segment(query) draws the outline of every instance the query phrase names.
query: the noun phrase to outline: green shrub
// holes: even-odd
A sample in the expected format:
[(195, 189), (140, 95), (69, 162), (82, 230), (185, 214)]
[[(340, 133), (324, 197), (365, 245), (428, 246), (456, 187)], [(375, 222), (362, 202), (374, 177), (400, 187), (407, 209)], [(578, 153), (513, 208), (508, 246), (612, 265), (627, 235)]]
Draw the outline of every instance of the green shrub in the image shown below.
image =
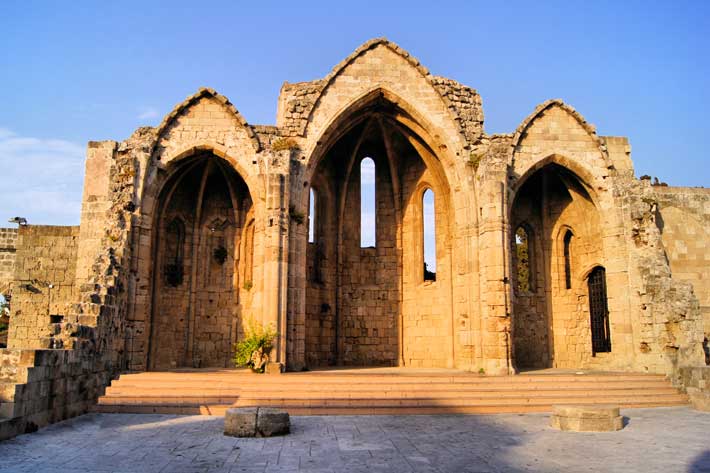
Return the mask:
[(235, 350), (234, 361), (236, 367), (248, 367), (257, 372), (264, 372), (265, 367), (271, 350), (274, 339), (278, 336), (278, 333), (270, 327), (266, 327), (250, 319), (247, 323), (245, 331), (245, 337), (234, 346)]

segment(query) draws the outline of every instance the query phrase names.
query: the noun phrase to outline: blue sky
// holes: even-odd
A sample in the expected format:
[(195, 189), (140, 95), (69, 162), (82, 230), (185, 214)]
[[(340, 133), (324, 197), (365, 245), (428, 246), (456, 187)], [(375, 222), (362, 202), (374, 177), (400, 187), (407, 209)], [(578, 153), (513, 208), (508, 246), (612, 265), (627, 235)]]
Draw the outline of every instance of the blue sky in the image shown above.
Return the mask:
[(487, 133), (513, 131), (537, 104), (549, 98), (561, 98), (581, 112), (602, 134), (629, 136), (637, 175), (652, 174), (673, 185), (710, 186), (704, 139), (707, 127), (710, 33), (710, 2), (595, 2), (591, 1), (507, 2), (368, 2), (199, 2), (48, 2), (3, 0), (0, 17), (0, 98), (0, 194), (3, 220), (18, 214), (35, 223), (78, 224), (84, 150), (87, 140), (124, 139), (139, 125), (157, 125), (173, 106), (202, 86), (211, 86), (228, 97), (252, 124), (274, 124), (278, 92), (284, 79), (293, 82), (320, 78), (365, 40), (383, 35), (407, 49), (435, 74), (450, 77), (477, 89), (482, 94)]

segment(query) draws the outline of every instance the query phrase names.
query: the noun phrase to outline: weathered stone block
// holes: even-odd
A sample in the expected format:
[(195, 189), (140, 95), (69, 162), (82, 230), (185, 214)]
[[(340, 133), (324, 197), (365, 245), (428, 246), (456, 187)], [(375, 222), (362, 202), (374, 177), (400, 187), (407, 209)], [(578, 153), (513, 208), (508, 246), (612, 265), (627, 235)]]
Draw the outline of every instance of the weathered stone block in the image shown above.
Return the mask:
[(553, 406), (553, 414), (550, 421), (550, 425), (554, 428), (566, 431), (615, 431), (623, 429), (623, 419), (620, 415), (618, 407), (605, 405), (566, 405), (564, 406)]
[(229, 436), (240, 437), (252, 437), (256, 436), (256, 428), (258, 408), (231, 408), (226, 411), (225, 418), (224, 434)]
[(225, 421), (224, 434), (229, 436), (240, 437), (268, 437), (287, 434), (290, 432), (290, 421), (288, 413), (279, 409), (269, 408), (234, 408), (228, 409), (225, 415)]
[(279, 435), (284, 435), (290, 433), (290, 421), (289, 414), (282, 410), (271, 408), (258, 408), (256, 430), (257, 436), (264, 437), (269, 437)]

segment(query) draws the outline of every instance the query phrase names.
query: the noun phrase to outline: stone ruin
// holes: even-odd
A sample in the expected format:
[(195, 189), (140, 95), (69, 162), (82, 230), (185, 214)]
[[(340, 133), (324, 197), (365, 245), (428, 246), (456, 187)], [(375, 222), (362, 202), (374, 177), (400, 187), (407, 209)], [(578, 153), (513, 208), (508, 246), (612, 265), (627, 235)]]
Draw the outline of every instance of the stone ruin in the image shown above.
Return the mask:
[[(560, 100), (550, 100), (537, 107), (512, 134), (486, 134), (481, 97), (474, 89), (431, 73), (410, 54), (383, 38), (364, 44), (320, 80), (282, 85), (275, 126), (249, 124), (227, 97), (205, 87), (176, 106), (157, 127), (139, 127), (127, 141), (89, 142), (80, 227), (29, 225), (0, 230), (0, 291), (13, 297), (6, 346), (0, 353), (0, 440), (87, 411), (109, 383), (123, 372), (231, 366), (232, 351), (249, 320), (273, 327), (279, 334), (270, 358), (288, 371), (337, 365), (459, 368), (493, 375), (546, 367), (663, 373), (681, 382), (680, 369), (706, 367), (710, 321), (710, 189), (655, 186), (647, 179), (635, 179), (627, 138), (598, 135), (582, 115)], [(425, 214), (424, 193), (434, 196), (430, 221)], [(366, 187), (375, 210), (364, 219)], [(365, 230), (375, 236), (372, 244), (361, 244)], [(374, 163), (374, 173), (363, 169), (367, 157)], [(424, 253), (426, 245), (434, 245), (433, 257)]]

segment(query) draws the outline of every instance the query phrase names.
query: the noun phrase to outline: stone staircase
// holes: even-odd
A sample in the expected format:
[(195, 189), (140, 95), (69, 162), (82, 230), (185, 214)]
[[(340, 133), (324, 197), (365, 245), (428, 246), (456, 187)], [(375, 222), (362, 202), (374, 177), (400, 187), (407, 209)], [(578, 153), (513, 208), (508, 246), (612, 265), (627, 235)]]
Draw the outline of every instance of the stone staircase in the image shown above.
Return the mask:
[(228, 407), (277, 407), (285, 409), (292, 415), (458, 414), (518, 413), (551, 411), (554, 404), (615, 404), (621, 407), (654, 407), (688, 405), (687, 397), (672, 386), (665, 376), (628, 373), (596, 373), (526, 374), (511, 376), (484, 376), (461, 372), (420, 372), (404, 370), (382, 373), (353, 370), (259, 375), (233, 370), (219, 370), (207, 372), (150, 372), (123, 375), (109, 387), (94, 409), (99, 412), (155, 413), (222, 415)]

